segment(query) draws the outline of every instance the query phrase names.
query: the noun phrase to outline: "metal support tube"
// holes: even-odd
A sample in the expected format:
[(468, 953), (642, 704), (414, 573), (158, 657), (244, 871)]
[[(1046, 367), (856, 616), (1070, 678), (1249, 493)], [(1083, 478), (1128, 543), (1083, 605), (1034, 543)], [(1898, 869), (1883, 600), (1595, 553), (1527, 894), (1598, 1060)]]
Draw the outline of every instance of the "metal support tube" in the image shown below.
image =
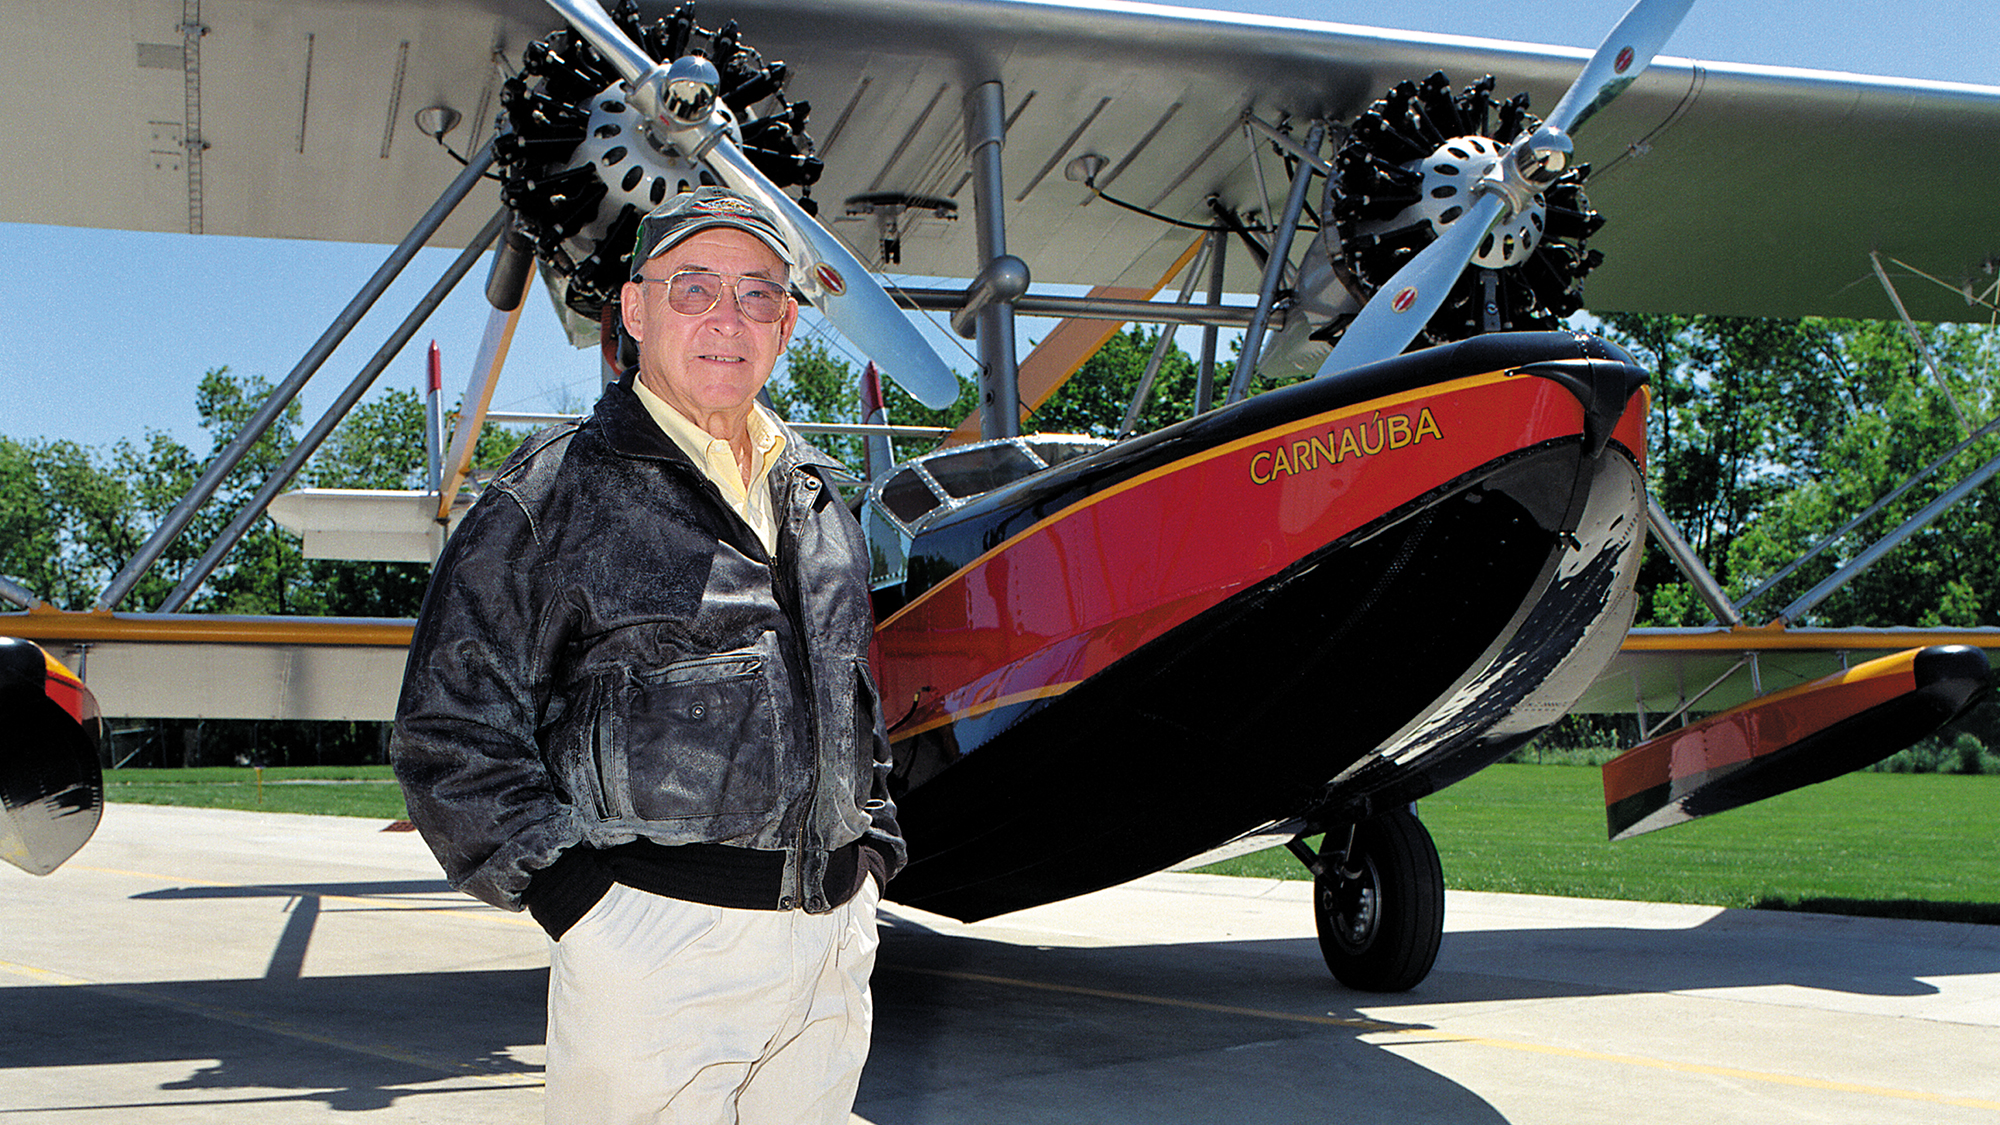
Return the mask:
[[(1251, 306), (1208, 304), (1180, 305), (1163, 301), (1028, 293), (1011, 302), (1017, 315), (1131, 322), (1230, 327), (1247, 327), (1255, 311)], [(899, 307), (924, 311), (956, 312), (965, 306), (968, 290), (900, 287), (891, 296)], [(1271, 332), (1280, 329), (1287, 321), (1286, 313), (1274, 309), (1265, 327)]]
[(963, 305), (949, 317), (953, 328), (962, 338), (973, 339), (977, 337), (980, 316), (989, 308), (999, 304), (1015, 301), (1026, 292), (1030, 282), (1029, 268), (1023, 260), (1009, 253), (989, 261), (965, 291)]
[(1866, 549), (1852, 561), (1804, 594), (1781, 612), (1780, 621), (1794, 622), (1854, 579), (1902, 542), (1927, 526), (1946, 510), (1983, 485), (2000, 471), (2000, 456), (1988, 462), (1926, 506), (1898, 528), (1886, 535)]
[(486, 285), (487, 300), (492, 307), (504, 312), (512, 312), (521, 300), (526, 289), (526, 281), (535, 268), (536, 260), (533, 239), (515, 222), (510, 225), (494, 258)]
[(238, 512), (201, 557), (162, 603), (161, 612), (176, 612), (201, 585), (276, 497), (365, 393), (386, 366), (396, 356), (503, 229), (511, 214), (502, 206), (486, 224), (336, 400)]
[[(1244, 338), (1242, 348), (1226, 401), (1232, 404), (1246, 395), (1264, 334), (1289, 257), (1289, 253), (1303, 206), (1306, 189), (1315, 171), (1312, 161), (1302, 160), (1293, 181), (1278, 229), (1274, 234), (1270, 256), (1267, 262), (1256, 311)], [(1317, 154), (1325, 131), (1325, 124), (1315, 122), (1309, 131), (1305, 147), (1308, 153)]]
[(1283, 132), (1251, 113), (1245, 113), (1244, 123), (1281, 149), (1310, 165), (1323, 176), (1330, 176), (1333, 170), (1331, 164), (1318, 155), (1318, 146), (1303, 145), (1288, 133)]
[(424, 402), (425, 434), (425, 462), (424, 466), (426, 489), (434, 494), (441, 486), (443, 415), (441, 387), (441, 354), (434, 339), (427, 350), (426, 375), (427, 390)]
[[(964, 99), (968, 164), (973, 174), (979, 255), (983, 272), (1007, 254), (1001, 157), (1004, 146), (1006, 124), (1003, 87), (992, 80), (973, 88)], [(981, 439), (1018, 436), (1020, 415), (1013, 303), (997, 299), (978, 313), (977, 337), (982, 365), (981, 388)]]
[[(1162, 326), (1160, 336), (1144, 370), (1118, 432), (1121, 437), (1129, 435), (1135, 431), (1138, 419), (1150, 395), (1160, 369), (1169, 350), (1173, 345), (1174, 333), (1168, 326)], [(1212, 237), (1204, 240), (1202, 250), (1189, 265), (1185, 273), (1181, 289), (1175, 303), (1184, 306), (1189, 302), (1196, 282), (1205, 265), (1204, 256), (1215, 244)]]
[[(1203, 326), (1200, 365), (1194, 407), (1195, 414), (1206, 413), (1213, 405), (1214, 380), (1219, 331), (1217, 325), (1210, 323)], [(1222, 229), (1210, 231), (1209, 238), (1212, 249), (1208, 290), (1208, 307), (1212, 310), (1220, 309), (1223, 296), (1226, 251), (1229, 237)]]
[(1938, 364), (1929, 347), (1922, 337), (1893, 284), (1881, 265), (1878, 253), (1871, 250), (1869, 257), (1874, 272), (1939, 388), (1954, 412), (1963, 434), (1969, 435), (1972, 429), (1956, 398), (1952, 393)]
[(1733, 627), (1744, 624), (1744, 620), (1733, 605), (1719, 582), (1698, 556), (1650, 491), (1646, 496), (1648, 524), (1655, 538), (1667, 552), (1672, 560), (1719, 622)]
[(233, 441), (213, 459), (187, 493), (112, 580), (94, 607), (100, 610), (112, 609), (125, 597), (277, 419), (302, 388), (462, 200), (472, 191), (494, 159), (491, 144), (481, 149), (405, 237), (286, 378), (274, 390)]
[(1319, 854), (1314, 852), (1310, 846), (1304, 842), (1303, 838), (1296, 837), (1287, 841), (1284, 846), (1298, 859), (1310, 874), (1317, 878), (1322, 876), (1327, 872)]
[(0, 598), (26, 609), (31, 609), (45, 603), (31, 591), (24, 586), (4, 577), (0, 577)]
[(1986, 425), (1920, 470), (1858, 514), (1837, 530), (1818, 541), (1792, 562), (1764, 581), (1734, 604), (1741, 611), (1796, 572), (1800, 568), (1930, 476), (1980, 440), (2000, 430), (2000, 418)]

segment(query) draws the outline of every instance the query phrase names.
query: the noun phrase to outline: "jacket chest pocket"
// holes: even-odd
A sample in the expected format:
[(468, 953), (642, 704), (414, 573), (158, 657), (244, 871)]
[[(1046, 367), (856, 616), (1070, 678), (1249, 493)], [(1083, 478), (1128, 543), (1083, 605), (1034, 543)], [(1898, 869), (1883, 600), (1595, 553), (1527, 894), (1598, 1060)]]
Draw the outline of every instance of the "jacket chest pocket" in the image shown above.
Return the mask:
[(673, 664), (661, 669), (626, 674), (610, 709), (608, 731), (600, 727), (596, 762), (613, 812), (652, 821), (756, 815), (772, 810), (779, 800), (777, 730), (761, 654), (728, 654)]

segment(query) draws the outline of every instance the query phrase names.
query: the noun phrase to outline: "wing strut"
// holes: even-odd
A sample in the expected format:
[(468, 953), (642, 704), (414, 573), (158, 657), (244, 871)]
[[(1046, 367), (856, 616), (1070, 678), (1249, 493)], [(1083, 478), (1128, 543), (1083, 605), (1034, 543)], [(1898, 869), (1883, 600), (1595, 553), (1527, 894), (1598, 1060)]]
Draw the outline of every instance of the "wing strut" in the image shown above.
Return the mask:
[[(1161, 333), (1123, 418), (1118, 433), (1121, 438), (1131, 436), (1136, 430), (1139, 417), (1147, 402), (1158, 374), (1174, 338), (1174, 332), (1162, 325)], [(1176, 303), (1185, 306), (1189, 302), (1198, 279), (1207, 263), (1206, 254), (1220, 246), (1222, 238), (1221, 231), (1212, 231), (1195, 245), (1198, 255), (1187, 267)]]
[[(1213, 324), (1203, 327), (1194, 410), (1195, 415), (1205, 413), (1213, 407), (1215, 363), (1219, 339), (1219, 331)], [(1207, 295), (1207, 302), (1210, 307), (1218, 307), (1222, 304), (1228, 240), (1225, 232), (1217, 230), (1207, 235), (1212, 248)], [(1217, 205), (1211, 196), (1210, 207)]]
[(1930, 477), (1974, 444), (2000, 430), (2000, 418), (1996, 418), (1944, 453), (1852, 518), (1840, 528), (1821, 539), (1789, 564), (1735, 602), (1739, 610), (1745, 609), (1828, 548), (1871, 519), (1884, 508)]
[(161, 612), (176, 612), (203, 583), (227, 553), (257, 520), (263, 517), (269, 504), (292, 479), (427, 319), (507, 225), (511, 214), (504, 206), (496, 212), (306, 434), (225, 527), (161, 605)]
[(490, 144), (477, 153), (395, 249), (228, 446), (214, 458), (187, 493), (107, 586), (94, 608), (112, 610), (132, 589), (278, 418), (302, 388), (463, 199), (476, 187), (494, 159)]
[(1717, 579), (1701, 560), (1650, 490), (1647, 494), (1647, 520), (1654, 537), (1662, 546), (1705, 604), (1721, 623), (1734, 627), (1744, 624), (1744, 620)]
[(1785, 608), (1778, 616), (1783, 623), (1796, 621), (1834, 593), (1852, 581), (1891, 550), (1928, 525), (1940, 515), (2000, 472), (2000, 456), (1982, 465), (1970, 475), (1934, 500), (1899, 527), (1881, 538), (1848, 563)]
[(1313, 122), (1304, 149), (1309, 159), (1301, 159), (1278, 228), (1275, 232), (1256, 310), (1243, 340), (1239, 360), (1225, 402), (1233, 403), (1242, 399), (1248, 391), (1249, 380), (1261, 350), (1262, 338), (1274, 305), (1279, 284), (1289, 260), (1289, 253), (1303, 206), (1306, 188), (1321, 164), (1318, 153), (1325, 130), (1324, 122)]
[[(997, 80), (982, 83), (967, 94), (964, 105), (968, 161), (973, 173), (978, 246), (982, 265), (981, 276), (1006, 268), (1007, 253), (1001, 157), (1004, 148), (1006, 124), (1003, 86)], [(1019, 399), (1013, 300), (997, 296), (979, 310), (977, 339), (982, 366), (980, 403), (982, 440), (1019, 435)], [(1021, 283), (1014, 296), (1026, 290), (1026, 265), (1020, 267)]]
[(1869, 256), (1874, 273), (1897, 312), (1911, 339), (1957, 419), (1962, 434), (1969, 436), (1972, 430), (1965, 413), (1945, 378), (1932, 351), (1918, 330), (1898, 292), (1882, 266), (1879, 253), (1871, 250)]
[(533, 279), (531, 273), (521, 278), (521, 289), (513, 295), (510, 307), (492, 309), (459, 411), (449, 449), (442, 463), (435, 518), (441, 523), (448, 523), (459, 492), (470, 473), (479, 435), (489, 417), (488, 407), (522, 310), (526, 291)]

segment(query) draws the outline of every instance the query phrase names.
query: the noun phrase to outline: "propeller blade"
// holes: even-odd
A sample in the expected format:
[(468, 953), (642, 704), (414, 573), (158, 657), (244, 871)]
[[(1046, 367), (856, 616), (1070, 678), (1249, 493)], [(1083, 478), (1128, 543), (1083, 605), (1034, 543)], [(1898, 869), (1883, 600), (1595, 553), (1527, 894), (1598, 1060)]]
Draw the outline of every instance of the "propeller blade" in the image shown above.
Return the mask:
[(694, 153), (732, 189), (752, 197), (780, 215), (788, 227), (801, 275), (794, 281), (824, 316), (916, 399), (932, 409), (946, 409), (958, 399), (957, 377), (859, 260), (844, 245), (753, 165), (729, 136), (727, 116), (718, 108), (711, 115), (705, 105), (715, 103), (712, 68), (707, 71), (708, 87), (695, 102), (674, 102), (675, 67), (654, 62), (594, 0), (548, 0), (552, 8), (619, 71), (634, 93), (634, 103), (686, 151)]
[(1483, 194), (1467, 212), (1450, 225), (1385, 283), (1347, 326), (1314, 378), (1322, 378), (1400, 354), (1435, 314), (1506, 205), (1503, 197), (1496, 193)]
[(1543, 123), (1547, 127), (1567, 134), (1624, 91), (1649, 64), (1677, 28), (1691, 6), (1693, 0), (1638, 0), (1606, 37), (1586, 66)]
[(1536, 133), (1521, 139), (1481, 177), (1479, 200), (1382, 286), (1344, 331), (1315, 377), (1325, 377), (1402, 353), (1438, 310), (1492, 226), (1510, 204), (1520, 206), (1567, 165), (1570, 151), (1568, 133), (1625, 90), (1648, 66), (1688, 12), (1693, 0), (1638, 0), (1614, 27)]
[(950, 407), (959, 397), (958, 379), (917, 328), (856, 257), (830, 232), (765, 177), (726, 135), (718, 135), (703, 158), (729, 187), (756, 199), (779, 214), (791, 229), (791, 243), (800, 259), (797, 285), (825, 317), (891, 378), (924, 405), (936, 410)]

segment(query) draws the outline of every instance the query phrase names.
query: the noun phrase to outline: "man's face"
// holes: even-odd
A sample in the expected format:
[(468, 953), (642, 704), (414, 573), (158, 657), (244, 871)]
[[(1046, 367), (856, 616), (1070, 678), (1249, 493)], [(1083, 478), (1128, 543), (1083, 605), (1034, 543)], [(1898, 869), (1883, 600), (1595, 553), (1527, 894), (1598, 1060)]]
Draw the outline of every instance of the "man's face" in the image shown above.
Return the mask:
[[(647, 388), (701, 426), (716, 416), (743, 418), (787, 345), (797, 319), (797, 304), (787, 296), (783, 313), (775, 323), (759, 323), (743, 315), (728, 282), (737, 277), (763, 278), (785, 285), (788, 271), (775, 253), (754, 236), (732, 228), (712, 228), (695, 233), (643, 266), (643, 275), (657, 283), (628, 283), (623, 289), (622, 311), (625, 327), (639, 344), (639, 379)], [(713, 309), (689, 316), (669, 307), (666, 279), (683, 270), (706, 270), (723, 276), (726, 283)]]

